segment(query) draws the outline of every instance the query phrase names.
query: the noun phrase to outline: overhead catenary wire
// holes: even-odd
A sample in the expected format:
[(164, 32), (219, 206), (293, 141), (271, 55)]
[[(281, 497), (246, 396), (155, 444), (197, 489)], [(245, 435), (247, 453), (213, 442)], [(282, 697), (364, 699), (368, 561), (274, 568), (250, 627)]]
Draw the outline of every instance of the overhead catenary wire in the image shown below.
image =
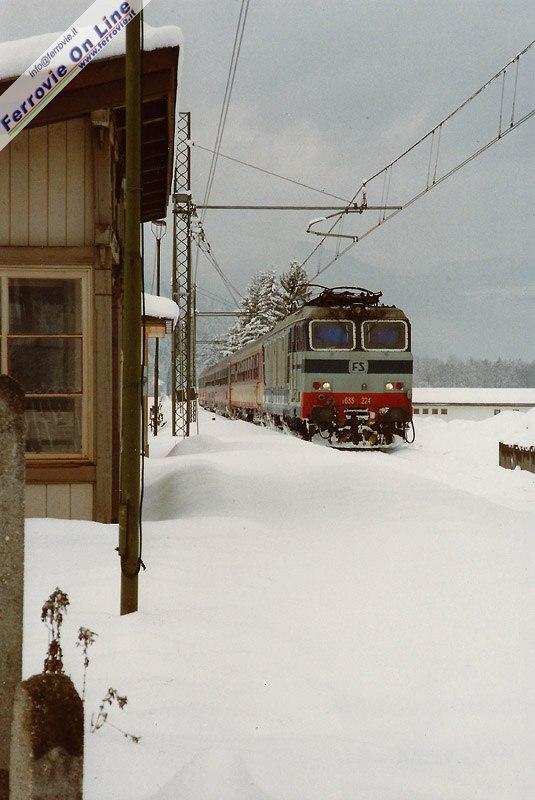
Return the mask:
[[(378, 221), (339, 252), (327, 263), (317, 270), (313, 277), (317, 276), (325, 271), (360, 241), (370, 234), (386, 221), (418, 200), (430, 190), (454, 174), (510, 132), (531, 118), (535, 113), (535, 107), (515, 121), (514, 118), (518, 79), (518, 71), (520, 58), (534, 46), (535, 40), (533, 40), (518, 53), (505, 65), (439, 122), (388, 164), (363, 181), (357, 190), (351, 203), (363, 192), (371, 182), (382, 175), (383, 179), (383, 187), (380, 204), (387, 201), (393, 167), (430, 137), (431, 144), (426, 183), (424, 188), (418, 191), (388, 215), (384, 212), (380, 213)], [(502, 76), (498, 133), (485, 143), (441, 176), (437, 177), (438, 158), (443, 126), (499, 78)], [(514, 87), (510, 122), (508, 127), (502, 129), (504, 82), (507, 70), (511, 64), (515, 64)], [(350, 208), (350, 203), (339, 215), (324, 234), (315, 233), (323, 237), (301, 264), (305, 265), (324, 242)], [(432, 183), (430, 183), (431, 163), (434, 141), (438, 133)]]
[[(483, 92), (487, 88), (516, 60), (521, 58), (535, 43), (533, 39), (525, 48), (516, 55), (474, 92), (424, 135), (410, 146), (392, 161), (388, 166), (394, 165), (412, 151), (428, 137), (441, 126), (442, 126), (458, 113)], [(380, 175), (387, 167), (383, 167), (368, 179), (364, 184), (369, 182)], [(361, 185), (357, 191), (357, 195), (361, 191), (362, 187)]]
[[(453, 175), (469, 163), (488, 149), (494, 144), (517, 127), (535, 115), (535, 108), (526, 114), (510, 127), (502, 131), (501, 135), (496, 135), (495, 137), (435, 181), (433, 186), (437, 186), (445, 180)], [(383, 223), (379, 222), (358, 237), (358, 242), (354, 241), (349, 244), (337, 255), (321, 268), (313, 277), (316, 277), (325, 271), (341, 257), (352, 248), (379, 227)], [(405, 203), (398, 209), (393, 211), (387, 218), (387, 220), (399, 213), (410, 206), (422, 197), (429, 191), (430, 187), (422, 190)]]
[(516, 99), (517, 93), (519, 64), (520, 56), (516, 56), (516, 67), (515, 72), (514, 87), (512, 105), (511, 112), (510, 127), (512, 127), (514, 123), (514, 119)]

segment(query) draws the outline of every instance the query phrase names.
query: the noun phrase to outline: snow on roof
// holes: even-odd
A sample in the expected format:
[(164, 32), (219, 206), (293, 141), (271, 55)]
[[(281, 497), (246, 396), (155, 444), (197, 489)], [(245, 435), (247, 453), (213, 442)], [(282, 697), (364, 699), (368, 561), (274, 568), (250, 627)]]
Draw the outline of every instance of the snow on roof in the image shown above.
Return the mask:
[(535, 405), (535, 388), (448, 388), (424, 387), (420, 388), (413, 388), (413, 403), (443, 405), (451, 404), (460, 405), (468, 404), (485, 405), (509, 405), (513, 406), (524, 405)]
[[(63, 36), (63, 32), (55, 32), (41, 34), (27, 38), (0, 43), (0, 80), (19, 76), (29, 68), (39, 57), (47, 49)], [(182, 30), (176, 26), (168, 26), (154, 27), (144, 24), (144, 51), (174, 47), (182, 45)], [(124, 54), (126, 37), (124, 28), (92, 60), (113, 58)]]
[(151, 317), (161, 319), (169, 319), (176, 323), (180, 315), (178, 305), (173, 301), (167, 297), (157, 296), (145, 293), (144, 296), (145, 307), (144, 312), (145, 317)]

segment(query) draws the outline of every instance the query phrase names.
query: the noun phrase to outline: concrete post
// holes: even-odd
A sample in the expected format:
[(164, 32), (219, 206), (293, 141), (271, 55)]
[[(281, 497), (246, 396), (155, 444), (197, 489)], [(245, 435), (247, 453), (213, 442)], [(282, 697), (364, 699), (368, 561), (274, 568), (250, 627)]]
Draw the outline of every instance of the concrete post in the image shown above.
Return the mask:
[(83, 704), (71, 680), (63, 674), (39, 674), (19, 684), (15, 696), (12, 737), (10, 772), (10, 800), (83, 800)]
[(8, 800), (8, 789), (10, 746), (10, 734), (15, 690), (22, 677), (23, 592), (24, 556), (24, 395), (17, 383), (3, 374), (0, 378), (0, 800)]

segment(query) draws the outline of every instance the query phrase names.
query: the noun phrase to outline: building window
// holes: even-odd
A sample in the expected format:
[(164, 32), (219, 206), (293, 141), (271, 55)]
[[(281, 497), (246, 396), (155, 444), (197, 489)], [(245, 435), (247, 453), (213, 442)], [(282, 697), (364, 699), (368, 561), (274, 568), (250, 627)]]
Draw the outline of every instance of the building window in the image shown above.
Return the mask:
[(445, 408), (441, 408), (440, 412), (442, 416), (443, 415), (447, 415), (448, 414), (448, 410)]
[(432, 414), (434, 415), (438, 415), (439, 411), (439, 409), (437, 408), (433, 408), (432, 410)]
[(500, 409), (494, 409), (494, 415), (496, 415), (500, 413)]
[(429, 413), (429, 409), (427, 408), (423, 408), (422, 410), (422, 414), (427, 415)]
[(420, 409), (418, 408), (413, 408), (413, 413), (417, 415), (420, 413)]
[(88, 345), (87, 314), (88, 273), (53, 269), (38, 272), (30, 268), (15, 270), (2, 270), (0, 274), (1, 339), (0, 350), (2, 372), (8, 374), (18, 382), (26, 394), (26, 450), (29, 455), (48, 456), (88, 455), (89, 438), (87, 428), (88, 398), (88, 378), (87, 349)]

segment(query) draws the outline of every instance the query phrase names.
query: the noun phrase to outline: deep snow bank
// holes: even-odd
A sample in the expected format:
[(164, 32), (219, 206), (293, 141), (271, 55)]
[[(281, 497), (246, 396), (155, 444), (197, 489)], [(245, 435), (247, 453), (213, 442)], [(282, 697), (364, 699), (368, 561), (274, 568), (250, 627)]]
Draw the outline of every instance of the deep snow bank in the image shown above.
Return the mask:
[[(28, 524), (25, 672), (40, 670), (46, 639), (39, 620), (40, 603), (57, 583), (72, 596), (64, 637), (66, 667), (80, 685), (80, 653), (72, 646), (79, 624), (99, 632), (89, 668), (87, 710), (94, 710), (109, 685), (129, 695), (129, 706), (109, 719), (143, 738), (134, 746), (110, 728), (86, 737), (86, 799), (231, 800), (514, 800), (532, 798), (533, 776), (529, 773), (534, 743), (533, 646), (534, 511), (527, 497), (526, 474), (500, 471), (481, 454), (498, 431), (481, 435), (483, 423), (466, 423), (460, 438), (439, 428), (420, 431), (420, 449), (388, 453), (343, 453), (316, 446), (267, 430), (202, 414), (200, 436), (178, 444), (160, 435), (147, 466), (147, 498), (140, 614), (117, 617), (119, 580), (115, 526), (38, 519)], [(470, 435), (474, 456), (469, 462), (462, 448)], [(490, 497), (483, 488), (489, 474), (496, 483)], [(510, 494), (527, 501), (511, 508)]]

